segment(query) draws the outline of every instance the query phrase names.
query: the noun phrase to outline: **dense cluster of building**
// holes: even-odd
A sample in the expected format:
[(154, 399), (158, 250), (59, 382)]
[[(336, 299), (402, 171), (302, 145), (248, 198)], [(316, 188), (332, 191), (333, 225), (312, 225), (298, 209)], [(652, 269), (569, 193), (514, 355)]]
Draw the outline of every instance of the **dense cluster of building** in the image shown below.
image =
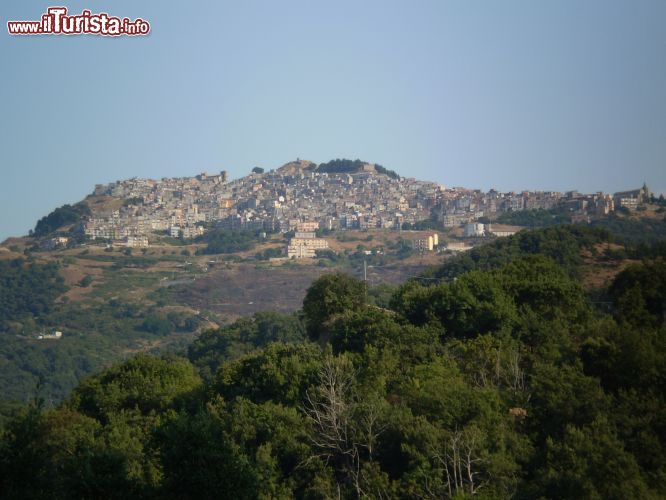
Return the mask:
[(580, 222), (594, 216), (604, 216), (615, 210), (616, 205), (635, 210), (639, 204), (646, 203), (649, 193), (646, 186), (640, 189), (611, 195), (600, 192), (592, 194), (582, 194), (576, 191), (570, 191), (565, 193), (548, 191), (544, 192), (525, 191), (518, 193), (513, 192), (503, 193), (492, 189), (485, 193), (479, 190), (470, 190), (461, 188), (444, 190), (441, 199), (437, 204), (436, 217), (447, 227), (456, 227), (473, 222), (484, 216), (492, 216), (500, 213), (526, 210), (563, 208), (571, 217), (572, 222)]
[[(493, 190), (487, 192), (458, 188), (448, 189), (440, 184), (408, 178), (400, 178), (378, 173), (370, 163), (354, 173), (320, 173), (313, 163), (298, 160), (266, 173), (256, 173), (230, 182), (225, 172), (213, 175), (203, 173), (195, 177), (154, 180), (137, 178), (96, 186), (94, 195), (124, 199), (122, 207), (106, 213), (97, 211), (83, 223), (82, 229), (91, 239), (121, 240), (128, 246), (147, 246), (153, 234), (160, 233), (175, 237), (192, 238), (213, 227), (234, 230), (297, 231), (288, 248), (289, 255), (310, 255), (316, 250), (326, 248), (326, 242), (313, 234), (319, 229), (399, 229), (406, 223), (414, 224), (425, 219), (434, 218), (447, 228), (475, 224), (479, 218), (503, 212), (560, 207), (568, 208), (573, 220), (583, 220), (593, 214), (606, 215), (619, 206), (634, 209), (650, 196), (647, 188), (610, 195), (602, 193), (583, 195), (576, 192), (539, 192), (503, 193)], [(471, 230), (476, 236), (478, 228)]]

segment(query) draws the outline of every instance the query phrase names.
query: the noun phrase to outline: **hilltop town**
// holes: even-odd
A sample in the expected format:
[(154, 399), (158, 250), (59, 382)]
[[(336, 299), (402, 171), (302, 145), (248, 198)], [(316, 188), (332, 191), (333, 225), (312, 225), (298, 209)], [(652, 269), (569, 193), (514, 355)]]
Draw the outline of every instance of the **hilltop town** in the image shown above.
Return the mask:
[[(505, 192), (446, 187), (438, 183), (403, 177), (378, 165), (359, 161), (337, 160), (318, 165), (306, 160), (296, 160), (269, 172), (256, 167), (250, 175), (230, 181), (225, 170), (215, 174), (202, 173), (194, 177), (166, 178), (159, 180), (134, 178), (96, 186), (87, 204), (90, 210), (69, 233), (90, 239), (128, 247), (147, 247), (160, 235), (186, 240), (201, 236), (211, 230), (254, 231), (295, 233), (285, 252), (287, 257), (314, 257), (317, 251), (328, 248), (326, 240), (317, 237), (322, 231), (378, 229), (395, 230), (424, 228), (461, 228), (467, 238), (487, 235), (508, 236), (521, 228), (487, 223), (502, 214), (538, 209), (547, 210), (560, 209), (568, 222), (589, 222), (595, 218), (607, 216), (618, 208), (634, 212), (651, 197), (648, 187), (613, 194), (543, 191)], [(55, 234), (43, 244), (54, 248), (71, 244), (67, 234)], [(433, 250), (433, 242), (419, 237), (411, 242), (416, 249)], [(103, 203), (112, 200), (123, 203)]]
[[(456, 188), (405, 177), (374, 164), (357, 161), (339, 160), (321, 164), (298, 160), (266, 173), (257, 167), (247, 176), (231, 181), (224, 172), (158, 180), (133, 178), (98, 186), (81, 202), (61, 206), (40, 219), (29, 237), (10, 238), (0, 246), (4, 293), (0, 315), (0, 333), (5, 332), (0, 358), (8, 360), (0, 368), (0, 389), (18, 399), (43, 379), (47, 392), (57, 400), (64, 398), (77, 379), (135, 352), (181, 348), (202, 332), (230, 324), (245, 316), (271, 311), (289, 315), (300, 309), (309, 286), (322, 276), (345, 273), (365, 282), (371, 303), (386, 309), (399, 286), (407, 280), (436, 284), (446, 278), (431, 271), (449, 261), (465, 269), (497, 247), (539, 252), (538, 238), (549, 238), (558, 261), (575, 255), (583, 285), (590, 290), (603, 290), (628, 263), (644, 254), (666, 234), (664, 198), (655, 199), (647, 187), (620, 193), (535, 192), (507, 193)], [(615, 237), (574, 252), (559, 237), (567, 234)], [(589, 220), (591, 229), (566, 227), (571, 221), (585, 226)], [(547, 228), (526, 233), (523, 229)]]

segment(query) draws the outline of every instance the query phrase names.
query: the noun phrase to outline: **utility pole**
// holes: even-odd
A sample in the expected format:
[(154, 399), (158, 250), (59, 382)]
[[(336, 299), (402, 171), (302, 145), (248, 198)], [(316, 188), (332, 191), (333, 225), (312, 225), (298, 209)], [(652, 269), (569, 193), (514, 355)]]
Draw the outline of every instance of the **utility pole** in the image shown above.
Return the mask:
[(367, 261), (364, 257), (364, 279), (365, 301), (367, 302), (368, 287), (367, 278)]

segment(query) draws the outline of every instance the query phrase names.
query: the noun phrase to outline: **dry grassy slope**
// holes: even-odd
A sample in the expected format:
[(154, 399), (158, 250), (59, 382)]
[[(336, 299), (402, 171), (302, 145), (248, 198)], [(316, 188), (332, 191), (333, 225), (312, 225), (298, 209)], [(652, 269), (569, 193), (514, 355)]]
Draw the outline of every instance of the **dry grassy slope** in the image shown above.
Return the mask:
[(302, 173), (304, 169), (308, 168), (315, 165), (312, 161), (306, 160), (296, 160), (298, 161), (289, 162), (283, 165), (276, 170), (282, 175), (296, 175)]
[[(311, 282), (325, 272), (334, 272), (342, 269), (318, 267), (313, 260), (293, 261), (288, 264), (263, 262), (238, 264), (226, 264), (232, 257), (227, 255), (195, 255), (196, 250), (204, 247), (203, 243), (183, 246), (152, 246), (144, 250), (134, 249), (132, 255), (157, 260), (148, 267), (112, 269), (114, 261), (125, 258), (122, 248), (109, 252), (102, 247), (92, 245), (63, 250), (32, 252), (33, 258), (43, 262), (58, 262), (61, 266), (59, 271), (70, 289), (57, 300), (79, 303), (82, 307), (120, 297), (147, 304), (153, 303), (148, 297), (154, 291), (166, 285), (177, 287), (176, 304), (197, 309), (208, 309), (234, 317), (262, 310), (292, 311), (300, 307), (305, 293)], [(432, 231), (405, 231), (401, 233), (377, 230), (334, 233), (326, 237), (332, 250), (342, 252), (346, 250), (355, 251), (359, 244), (367, 248), (385, 248), (400, 238), (410, 239), (430, 235)], [(442, 257), (434, 253), (424, 253), (382, 268), (368, 267), (368, 278), (371, 285), (386, 283), (397, 284), (420, 272), (428, 266), (438, 264)], [(283, 235), (270, 235), (266, 241), (245, 252), (240, 252), (236, 255), (246, 259), (268, 248), (286, 248), (287, 241)], [(28, 238), (13, 238), (0, 248), (0, 259), (21, 257), (22, 253), (9, 250), (8, 245), (16, 245), (20, 251), (34, 243)], [(118, 199), (89, 196), (86, 201), (95, 209), (106, 210), (116, 207)], [(85, 276), (92, 277), (92, 283), (85, 288), (78, 285)], [(353, 241), (338, 241), (338, 234)], [(218, 260), (217, 265), (209, 265), (210, 260)], [(185, 250), (191, 255), (181, 255)]]
[(615, 276), (632, 263), (637, 263), (638, 261), (629, 259), (613, 260), (608, 260), (603, 257), (605, 249), (616, 250), (623, 250), (623, 246), (611, 243), (603, 243), (595, 246), (596, 254), (589, 250), (583, 250), (581, 254), (584, 262), (582, 269), (582, 278), (583, 286), (588, 290), (598, 289), (607, 287), (611, 283)]
[(9, 260), (21, 257), (24, 254), (17, 252), (11, 251), (11, 250), (5, 247), (0, 247), (0, 260)]
[(124, 201), (122, 198), (117, 198), (109, 196), (103, 196), (89, 195), (83, 200), (93, 213), (93, 215), (101, 213), (107, 213), (121, 208)]
[[(261, 311), (291, 312), (300, 309), (305, 294), (312, 281), (324, 274), (339, 271), (339, 269), (319, 267), (310, 262), (285, 266), (241, 264), (230, 266), (220, 266), (198, 279), (174, 288), (176, 302), (189, 305), (200, 310), (210, 310), (229, 320)], [(417, 263), (409, 265), (404, 264), (368, 269), (368, 280), (371, 286), (382, 283), (399, 284), (411, 276), (417, 275), (425, 269), (426, 265)], [(360, 271), (350, 271), (360, 277)]]
[(33, 239), (26, 237), (11, 237), (0, 243), (0, 259), (14, 259), (23, 256), (23, 251), (34, 243)]
[(663, 211), (658, 211), (662, 208), (656, 204), (648, 204), (645, 211), (635, 213), (631, 214), (631, 218), (640, 219), (640, 218), (663, 219), (664, 215)]
[[(116, 298), (148, 306), (154, 304), (151, 293), (167, 285), (171, 291), (167, 306), (159, 310), (165, 314), (173, 310), (191, 313), (210, 311), (227, 321), (256, 312), (269, 310), (290, 312), (300, 308), (307, 289), (314, 280), (323, 274), (341, 270), (354, 273), (361, 279), (361, 270), (319, 267), (313, 260), (292, 261), (287, 264), (263, 262), (230, 263), (229, 256), (194, 256), (197, 245), (183, 247), (167, 246), (149, 247), (145, 256), (156, 260), (150, 267), (110, 269), (114, 264), (107, 259), (125, 259), (123, 253), (117, 249), (111, 253), (94, 246), (50, 252), (37, 252), (32, 255), (40, 262), (56, 261), (61, 264), (60, 272), (70, 289), (58, 300), (77, 304), (81, 307), (94, 309), (95, 305)], [(634, 261), (628, 260), (607, 261), (604, 257), (604, 250), (623, 248), (613, 244), (601, 244), (596, 247), (595, 252), (584, 251), (582, 272), (584, 288), (591, 290), (606, 287), (618, 273)], [(441, 263), (442, 256), (434, 253), (426, 253), (382, 267), (368, 267), (368, 279), (371, 287), (382, 283), (399, 284), (420, 273), (428, 266)], [(386, 246), (401, 237), (407, 239), (428, 234), (430, 232), (394, 232), (373, 231), (344, 233), (348, 237), (358, 238), (354, 241), (339, 242), (333, 233), (328, 239), (334, 251), (355, 250), (359, 243), (367, 248)], [(242, 255), (246, 258), (268, 247), (284, 246), (286, 242), (282, 235), (273, 235), (265, 242)], [(0, 250), (0, 258), (17, 257), (21, 255), (3, 246)], [(92, 276), (92, 284), (84, 288), (78, 284), (84, 276)], [(180, 255), (183, 249), (189, 250), (193, 255)], [(13, 240), (12, 244), (25, 245), (20, 240)], [(142, 256), (142, 252), (136, 249), (133, 255)], [(208, 262), (218, 258), (218, 262), (212, 265)], [(364, 241), (371, 235), (373, 240)]]

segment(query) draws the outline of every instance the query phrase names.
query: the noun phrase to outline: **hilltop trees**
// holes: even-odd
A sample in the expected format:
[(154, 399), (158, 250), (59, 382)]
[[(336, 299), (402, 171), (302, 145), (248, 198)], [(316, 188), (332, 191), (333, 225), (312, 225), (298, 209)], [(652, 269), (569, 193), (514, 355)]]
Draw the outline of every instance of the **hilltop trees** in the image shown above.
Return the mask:
[(45, 236), (55, 231), (64, 226), (74, 224), (79, 222), (83, 216), (91, 216), (91, 211), (87, 204), (83, 202), (74, 205), (67, 204), (57, 208), (53, 211), (39, 220), (36, 225), (33, 235), (37, 237)]
[[(358, 159), (354, 160), (342, 159), (335, 159), (328, 162), (318, 165), (317, 170), (318, 172), (327, 173), (354, 173), (362, 170), (367, 163)], [(375, 164), (375, 168), (376, 172), (386, 175), (394, 179), (399, 179), (399, 175), (395, 171), (389, 170), (380, 165)]]

